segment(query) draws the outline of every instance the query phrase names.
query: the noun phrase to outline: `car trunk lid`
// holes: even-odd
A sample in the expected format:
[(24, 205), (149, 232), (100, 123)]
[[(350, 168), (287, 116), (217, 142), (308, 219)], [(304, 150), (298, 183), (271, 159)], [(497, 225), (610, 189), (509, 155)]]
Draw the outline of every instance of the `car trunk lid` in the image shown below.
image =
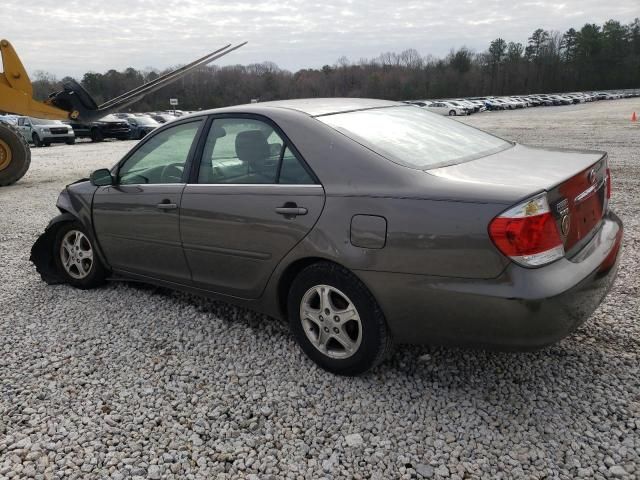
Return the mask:
[(520, 198), (513, 198), (513, 204), (542, 192), (547, 192), (547, 198), (550, 210), (562, 239), (566, 256), (570, 257), (580, 249), (593, 235), (597, 229), (608, 206), (607, 191), (607, 153), (595, 151), (561, 150), (515, 145), (514, 147), (485, 157), (454, 165), (428, 170), (429, 174), (457, 182), (466, 182), (500, 190), (505, 189), (517, 194)]

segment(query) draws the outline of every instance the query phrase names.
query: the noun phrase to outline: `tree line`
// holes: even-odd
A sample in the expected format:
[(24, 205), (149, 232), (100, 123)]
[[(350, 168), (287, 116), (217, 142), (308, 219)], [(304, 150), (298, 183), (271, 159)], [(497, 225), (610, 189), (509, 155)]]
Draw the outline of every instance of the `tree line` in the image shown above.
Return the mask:
[[(388, 52), (373, 58), (353, 62), (342, 56), (335, 64), (292, 72), (280, 68), (273, 62), (220, 67), (215, 65), (200, 68), (182, 79), (146, 97), (130, 108), (137, 111), (165, 110), (169, 108), (168, 98), (179, 98), (181, 109), (192, 110), (211, 108), (250, 102), (253, 98), (262, 101), (293, 98), (318, 97), (369, 97), (393, 100), (499, 95), (633, 88), (640, 88), (640, 19), (636, 18), (633, 22), (626, 24), (611, 19), (602, 25), (588, 23), (578, 30), (571, 28), (563, 33), (536, 28), (525, 44), (497, 38), (491, 42), (486, 51), (475, 52), (466, 47), (453, 50), (444, 58), (422, 55), (413, 48), (399, 53)], [(164, 71), (127, 69), (123, 71), (110, 70), (105, 73), (87, 72), (80, 82), (94, 97), (98, 104), (158, 77)], [(44, 99), (53, 91), (59, 90), (66, 78), (59, 80), (50, 74), (40, 71), (34, 74), (34, 91), (36, 98)]]

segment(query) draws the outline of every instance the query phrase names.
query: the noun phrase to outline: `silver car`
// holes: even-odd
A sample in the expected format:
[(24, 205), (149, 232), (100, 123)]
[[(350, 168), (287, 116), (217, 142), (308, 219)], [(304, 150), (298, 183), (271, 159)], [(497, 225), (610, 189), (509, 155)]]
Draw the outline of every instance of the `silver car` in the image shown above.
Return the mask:
[(38, 119), (36, 118), (22, 116), (17, 118), (17, 127), (20, 132), (27, 142), (31, 142), (37, 147), (48, 146), (54, 143), (65, 143), (70, 145), (75, 143), (75, 135), (72, 127), (57, 120)]
[(133, 279), (214, 297), (288, 320), (293, 333), (305, 353), (326, 370), (345, 375), (361, 374), (382, 360), (392, 343), (468, 344), (515, 349), (539, 348), (562, 339), (585, 321), (602, 300), (615, 279), (622, 240), (622, 223), (609, 207), (610, 175), (605, 152), (537, 148), (514, 144), (458, 122), (403, 103), (356, 99), (316, 99), (253, 104), (208, 111), (177, 119), (147, 135), (114, 168), (98, 170), (89, 179), (69, 185), (58, 198), (59, 214), (32, 248), (32, 259), (46, 282), (93, 288), (110, 279)]

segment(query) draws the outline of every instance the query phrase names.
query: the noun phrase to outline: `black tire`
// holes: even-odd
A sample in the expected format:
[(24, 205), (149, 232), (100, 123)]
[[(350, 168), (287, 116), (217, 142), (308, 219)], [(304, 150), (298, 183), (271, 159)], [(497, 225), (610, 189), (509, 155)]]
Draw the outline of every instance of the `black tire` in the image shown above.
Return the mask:
[(42, 141), (40, 140), (38, 135), (36, 134), (38, 133), (33, 133), (32, 135), (32, 139), (33, 143), (36, 148), (41, 147), (44, 145)]
[[(0, 187), (10, 185), (14, 183), (23, 177), (29, 169), (31, 158), (29, 145), (19, 131), (12, 125), (0, 122), (0, 158)], [(5, 152), (8, 146), (9, 152)]]
[(75, 138), (68, 140), (65, 142), (67, 145), (74, 145), (75, 143)]
[[(98, 287), (105, 283), (106, 277), (106, 271), (97, 254), (95, 247), (95, 240), (79, 222), (75, 221), (66, 223), (58, 228), (53, 245), (53, 255), (56, 267), (61, 276), (65, 282), (79, 289), (90, 289)], [(63, 265), (62, 250), (62, 243), (69, 232), (79, 232), (84, 235), (92, 250), (93, 254), (93, 260), (88, 268), (88, 273), (83, 278), (77, 278), (71, 275)]]
[(455, 110), (450, 110), (448, 113), (449, 116), (456, 116), (456, 114)]
[(91, 141), (94, 142), (101, 142), (105, 139), (101, 131), (97, 128), (92, 128), (91, 131)]
[[(353, 273), (338, 265), (327, 262), (322, 262), (311, 265), (300, 272), (293, 282), (288, 295), (288, 313), (290, 328), (301, 348), (307, 356), (323, 369), (336, 374), (350, 376), (363, 374), (383, 361), (392, 348), (392, 341), (383, 312), (368, 289)], [(336, 289), (345, 294), (356, 309), (361, 325), (361, 340), (355, 352), (346, 358), (334, 358), (320, 351), (311, 341), (305, 332), (300, 313), (302, 302), (306, 294), (314, 287), (325, 285)], [(336, 327), (333, 318), (327, 318), (327, 326)]]
[(45, 147), (49, 147), (51, 146), (51, 142), (43, 142), (43, 143)]

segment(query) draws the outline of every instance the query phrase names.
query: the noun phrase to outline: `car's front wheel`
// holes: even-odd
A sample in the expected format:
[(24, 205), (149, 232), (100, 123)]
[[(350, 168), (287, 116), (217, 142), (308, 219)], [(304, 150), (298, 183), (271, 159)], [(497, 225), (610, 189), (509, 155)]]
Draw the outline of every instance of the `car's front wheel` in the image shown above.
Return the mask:
[(448, 114), (450, 116), (455, 116), (456, 114), (455, 110), (450, 110)]
[(365, 285), (353, 274), (339, 265), (324, 262), (309, 266), (300, 272), (293, 283), (288, 296), (288, 307), (290, 327), (303, 351), (319, 366), (331, 372), (342, 375), (359, 375), (374, 367), (382, 361), (390, 350), (392, 343), (383, 312)]
[(84, 289), (94, 288), (103, 284), (106, 277), (105, 270), (96, 253), (93, 239), (78, 222), (70, 222), (60, 227), (56, 233), (56, 239), (54, 245), (54, 256), (57, 268), (67, 283), (77, 288)]
[(33, 133), (32, 136), (32, 140), (35, 147), (42, 147), (43, 145), (43, 144), (39, 137), (36, 133)]

